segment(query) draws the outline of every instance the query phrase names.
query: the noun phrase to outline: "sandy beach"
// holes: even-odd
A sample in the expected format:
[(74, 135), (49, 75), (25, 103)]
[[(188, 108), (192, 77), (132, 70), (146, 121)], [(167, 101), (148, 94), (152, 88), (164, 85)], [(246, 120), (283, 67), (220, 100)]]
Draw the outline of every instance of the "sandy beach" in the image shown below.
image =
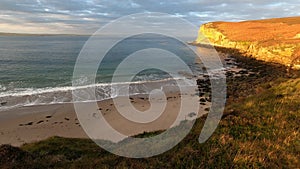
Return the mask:
[[(74, 105), (70, 103), (66, 104), (44, 105), (36, 106), (32, 106), (17, 108), (0, 112), (0, 144), (10, 144), (15, 146), (19, 146), (25, 143), (29, 143), (39, 141), (54, 136), (58, 136), (70, 138), (89, 138), (81, 126), (74, 109)], [(102, 101), (98, 102), (99, 109), (106, 120), (114, 129), (123, 134), (131, 136), (145, 132), (168, 129), (175, 121), (178, 115), (181, 99), (185, 99), (192, 104), (199, 101), (199, 95), (182, 94), (175, 92), (177, 93), (170, 93), (166, 94), (166, 98), (163, 100), (155, 100), (152, 102), (153, 106), (157, 106), (159, 104), (166, 104), (165, 109), (159, 118), (149, 123), (141, 124), (130, 121), (122, 116), (118, 111), (112, 99)], [(150, 108), (150, 103), (147, 95), (130, 96), (130, 101), (135, 108), (143, 112)], [(205, 103), (207, 104), (202, 103), (198, 113), (198, 117), (208, 113), (209, 102)], [(194, 114), (186, 114), (179, 118), (182, 120), (188, 120), (196, 118)], [(122, 101), (123, 97), (118, 97), (116, 100)], [(124, 105), (125, 109), (131, 105)]]

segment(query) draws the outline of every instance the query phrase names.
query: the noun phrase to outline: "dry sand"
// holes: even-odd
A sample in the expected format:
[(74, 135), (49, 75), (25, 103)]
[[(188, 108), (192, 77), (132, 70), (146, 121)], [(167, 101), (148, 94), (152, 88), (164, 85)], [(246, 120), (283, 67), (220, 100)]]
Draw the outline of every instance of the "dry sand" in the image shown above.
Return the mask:
[[(49, 105), (22, 107), (0, 112), (0, 144), (10, 144), (15, 146), (19, 146), (25, 143), (30, 143), (46, 139), (53, 136), (58, 136), (72, 138), (88, 138), (87, 134), (85, 133), (78, 120), (74, 108), (74, 104), (58, 104), (54, 105)], [(182, 95), (176, 92), (167, 94), (165, 100), (157, 100), (152, 103), (155, 106), (159, 104), (166, 104), (166, 108), (160, 117), (154, 121), (146, 124), (135, 123), (128, 120), (119, 114), (112, 99), (98, 102), (98, 106), (106, 120), (114, 129), (123, 134), (130, 136), (145, 132), (167, 129), (170, 127), (177, 117), (179, 111), (181, 99), (185, 99), (192, 107), (194, 103), (199, 101), (199, 96), (190, 94)], [(147, 96), (143, 95), (130, 96), (130, 101), (135, 108), (141, 111), (145, 111), (151, 107)], [(201, 105), (198, 113), (198, 117), (208, 112), (203, 110), (210, 106), (208, 102), (207, 105)], [(184, 116), (180, 117), (183, 120), (195, 119), (196, 117), (192, 117), (191, 112), (187, 112)], [(125, 105), (116, 105), (125, 107), (130, 105), (123, 104)], [(119, 97), (120, 101), (125, 98)], [(100, 113), (100, 111), (96, 110), (94, 111)], [(102, 139), (106, 139), (104, 136)]]

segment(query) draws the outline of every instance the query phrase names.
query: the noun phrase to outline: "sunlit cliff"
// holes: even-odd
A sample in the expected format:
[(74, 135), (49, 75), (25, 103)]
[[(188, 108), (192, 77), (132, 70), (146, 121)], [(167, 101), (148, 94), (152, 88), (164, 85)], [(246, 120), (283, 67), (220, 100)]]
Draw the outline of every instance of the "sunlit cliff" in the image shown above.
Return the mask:
[(299, 69), (300, 67), (300, 17), (291, 17), (289, 18), (281, 18), (262, 20), (238, 22), (217, 22), (209, 23), (202, 25), (199, 31), (199, 36), (195, 43), (203, 43), (203, 35), (207, 37), (211, 44), (227, 48), (236, 49), (240, 52), (249, 57), (253, 57), (259, 60), (278, 63), (291, 67)]

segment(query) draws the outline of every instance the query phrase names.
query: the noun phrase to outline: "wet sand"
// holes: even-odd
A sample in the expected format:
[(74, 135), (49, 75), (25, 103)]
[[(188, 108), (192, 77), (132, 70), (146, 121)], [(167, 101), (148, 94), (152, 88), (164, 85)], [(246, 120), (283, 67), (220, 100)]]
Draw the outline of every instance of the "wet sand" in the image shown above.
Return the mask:
[[(88, 138), (81, 125), (74, 110), (74, 105), (69, 103), (67, 104), (60, 104), (23, 107), (0, 112), (0, 144), (10, 144), (15, 146), (19, 146), (25, 143), (30, 143), (46, 139), (53, 136), (58, 136), (70, 138)], [(204, 114), (208, 113), (209, 102), (200, 104), (199, 103), (199, 96), (195, 94), (181, 94), (177, 92), (166, 94), (165, 99), (152, 100), (152, 106), (158, 106), (161, 104), (167, 104), (163, 112), (159, 118), (149, 123), (142, 124), (133, 122), (123, 117), (116, 108), (117, 106), (121, 106), (125, 109), (131, 105), (124, 104), (117, 104), (111, 99), (98, 102), (98, 110), (93, 110), (95, 116), (102, 114), (106, 121), (116, 130), (124, 135), (131, 136), (145, 132), (147, 132), (168, 129), (176, 120), (179, 111), (181, 100), (184, 100), (192, 106), (196, 103), (198, 103), (200, 108), (198, 114), (198, 118)], [(132, 105), (138, 110), (143, 112), (150, 108), (150, 103), (147, 95), (136, 95), (129, 98)], [(187, 112), (179, 118), (182, 120), (191, 120), (197, 118), (195, 112)], [(118, 97), (117, 100), (122, 103), (122, 99), (127, 99), (123, 97)], [(102, 139), (107, 139), (104, 135)]]

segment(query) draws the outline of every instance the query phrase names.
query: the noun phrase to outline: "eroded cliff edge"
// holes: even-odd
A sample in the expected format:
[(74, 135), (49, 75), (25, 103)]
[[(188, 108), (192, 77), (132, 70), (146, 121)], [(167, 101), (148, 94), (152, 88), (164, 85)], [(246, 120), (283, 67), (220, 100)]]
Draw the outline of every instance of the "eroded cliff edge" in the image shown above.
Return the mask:
[(209, 23), (202, 25), (200, 29), (198, 39), (194, 42), (198, 44), (203, 43), (203, 35), (214, 45), (238, 50), (241, 53), (246, 56), (269, 62), (273, 62), (282, 64), (296, 69), (300, 69), (300, 17), (291, 17), (289, 18), (281, 18), (262, 20), (238, 22), (215, 22)]

